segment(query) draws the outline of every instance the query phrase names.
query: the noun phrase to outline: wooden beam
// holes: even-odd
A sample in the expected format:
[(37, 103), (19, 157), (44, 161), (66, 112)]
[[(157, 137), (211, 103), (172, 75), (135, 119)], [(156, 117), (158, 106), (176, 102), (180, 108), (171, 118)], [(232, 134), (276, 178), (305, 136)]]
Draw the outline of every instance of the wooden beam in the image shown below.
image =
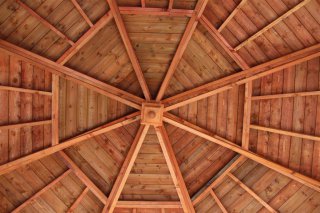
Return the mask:
[(29, 12), (29, 14), (35, 18), (40, 22), (46, 27), (53, 31), (54, 32), (60, 37), (65, 40), (71, 45), (74, 45), (74, 43), (70, 38), (60, 31), (54, 26), (46, 20), (39, 15), (32, 9), (27, 5), (21, 1), (20, 0), (16, 0), (17, 3), (23, 8)]
[(159, 208), (164, 208), (164, 209), (168, 208), (173, 209), (182, 208), (181, 203), (176, 201), (118, 201), (116, 205), (117, 208), (140, 208), (147, 209), (152, 208), (150, 209)]
[(17, 159), (4, 164), (0, 166), (0, 175), (2, 175), (34, 161), (62, 150), (79, 143), (83, 141), (112, 130), (117, 128), (134, 122), (140, 119), (140, 114), (141, 113), (137, 112), (132, 114), (103, 125), (93, 130), (87, 132), (58, 144), (58, 145), (44, 149)]
[(174, 0), (169, 0), (168, 9), (171, 10), (173, 9), (173, 6)]
[(87, 194), (89, 192), (89, 188), (87, 186), (78, 197), (68, 210), (67, 213), (71, 213), (74, 212), (74, 211), (79, 205), (82, 200)]
[(303, 92), (289, 93), (280, 94), (266, 95), (256, 96), (252, 96), (251, 100), (253, 101), (258, 100), (274, 99), (283, 98), (292, 98), (297, 97), (312, 96), (316, 96), (320, 95), (320, 91), (311, 91), (307, 92)]
[(250, 67), (245, 61), (234, 49), (228, 42), (221, 34), (211, 23), (204, 15), (202, 15), (199, 21), (200, 21), (201, 25), (205, 27), (205, 28), (208, 32), (216, 41), (216, 42), (220, 44), (220, 45), (233, 60), (237, 63), (239, 67), (243, 70), (249, 69)]
[(58, 152), (58, 154), (65, 163), (76, 175), (96, 196), (102, 203), (106, 204), (107, 198), (107, 196), (93, 183), (90, 179), (78, 166), (64, 151), (62, 151)]
[(140, 85), (146, 100), (151, 100), (151, 95), (149, 89), (145, 80), (143, 72), (140, 65), (137, 57), (131, 43), (129, 36), (127, 32), (123, 21), (116, 1), (114, 0), (107, 0), (108, 4), (109, 2), (110, 9), (112, 12), (115, 21), (126, 49), (131, 62), (135, 72)]
[(59, 144), (59, 76), (54, 74), (52, 74), (52, 146)]
[(112, 20), (112, 14), (109, 10), (109, 12), (99, 19), (99, 21), (94, 25), (82, 36), (77, 40), (75, 44), (68, 49), (57, 61), (57, 63), (63, 65), (70, 59), (86, 44), (105, 26)]
[(161, 16), (177, 16), (192, 17), (193, 13), (194, 15), (194, 10), (180, 9), (174, 9), (158, 8), (151, 8), (133, 7), (119, 7), (120, 12), (121, 14), (138, 15), (142, 15)]
[(251, 124), (250, 127), (252, 129), (263, 131), (271, 132), (273, 133), (285, 135), (295, 137), (311, 140), (318, 141), (320, 141), (320, 137), (319, 136), (315, 136), (301, 133), (289, 131), (283, 130), (267, 127)]
[(277, 72), (284, 69), (295, 65), (312, 59), (320, 56), (320, 44), (315, 45), (278, 58), (262, 64), (231, 75), (214, 81), (195, 88), (168, 98), (162, 101), (162, 103), (169, 107), (174, 104), (193, 98), (194, 100), (200, 100), (195, 97), (201, 95), (202, 99), (210, 96), (213, 91), (218, 89), (223, 90), (228, 90), (234, 86), (243, 84), (273, 73)]
[(241, 1), (236, 7), (229, 15), (226, 19), (220, 26), (218, 29), (219, 32), (221, 32), (233, 18), (244, 5), (248, 0), (241, 0)]
[(200, 193), (198, 195), (193, 201), (193, 205), (195, 205), (205, 198), (210, 192), (213, 188), (217, 186), (222, 182), (229, 172), (230, 172), (238, 165), (244, 162), (247, 158), (242, 155), (240, 155), (240, 157), (235, 160), (226, 170), (224, 170), (222, 174), (209, 185), (207, 186), (205, 190), (204, 190)]
[(126, 181), (133, 166), (135, 160), (138, 154), (150, 126), (148, 125), (140, 125), (140, 128), (139, 128), (134, 140), (131, 145), (130, 149), (122, 166), (115, 182), (110, 193), (109, 198), (107, 202), (103, 211), (104, 212), (112, 213), (114, 210), (118, 201), (120, 195), (122, 191)]
[(141, 7), (144, 8), (146, 7), (146, 3), (145, 0), (141, 0)]
[(242, 147), (247, 150), (249, 149), (249, 144), (250, 130), (251, 112), (251, 106), (252, 88), (252, 81), (251, 81), (245, 84), (245, 93), (244, 108), (243, 121), (242, 140)]
[(54, 74), (56, 74), (66, 79), (73, 81), (97, 92), (127, 105), (137, 109), (141, 109), (141, 105), (143, 101), (143, 99), (134, 95), (103, 82), (72, 69), (61, 65), (57, 63), (36, 54), (22, 48), (0, 39), (0, 49), (8, 54), (16, 57), (27, 62), (34, 64), (41, 68), (43, 68)]
[(69, 170), (66, 171), (57, 178), (51, 182), (39, 191), (33, 195), (24, 202), (19, 206), (12, 211), (12, 213), (16, 213), (21, 212), (21, 210), (30, 204), (40, 196), (47, 191), (53, 186), (59, 182), (65, 177), (69, 175), (71, 172), (70, 168)]
[(210, 193), (211, 195), (219, 207), (223, 213), (228, 213), (228, 212), (220, 200), (211, 188)]
[(91, 28), (93, 25), (92, 21), (90, 19), (83, 10), (77, 1), (78, 0), (71, 0), (71, 1), (77, 10), (87, 23)]
[(307, 176), (301, 174), (291, 169), (285, 167), (277, 163), (271, 161), (257, 154), (250, 151), (246, 150), (241, 147), (237, 145), (206, 130), (198, 126), (192, 124), (188, 122), (169, 113), (164, 113), (164, 121), (168, 123), (178, 127), (184, 130), (194, 134), (207, 140), (229, 149), (240, 154), (269, 168), (276, 171), (281, 174), (286, 176), (307, 186), (319, 192), (320, 192), (320, 181), (314, 179)]
[(168, 167), (176, 190), (183, 208), (184, 212), (195, 212), (194, 208), (192, 203), (185, 183), (176, 158), (171, 144), (165, 128), (164, 126), (157, 126), (155, 128), (158, 139)]
[(285, 13), (276, 19), (266, 26), (244, 41), (242, 42), (238, 45), (235, 48), (236, 51), (240, 49), (244, 46), (258, 37), (285, 19), (293, 13), (295, 12), (304, 6), (312, 0), (304, 0), (302, 1), (294, 7), (289, 10)]
[(228, 85), (208, 92), (203, 94), (198, 95), (185, 100), (171, 105), (164, 108), (164, 111), (168, 112), (169, 111), (186, 105), (192, 103), (210, 96), (212, 96), (216, 94), (220, 93), (226, 90), (232, 89), (235, 86), (231, 85)]
[(205, 8), (208, 1), (209, 0), (198, 0), (197, 4), (195, 8), (195, 12), (192, 16), (187, 25), (178, 47), (170, 65), (169, 68), (161, 85), (158, 93), (156, 99), (156, 101), (160, 101), (163, 97), (166, 89), (168, 86), (176, 68), (177, 67), (190, 40), (193, 33), (196, 28), (198, 21), (202, 14)]
[(44, 125), (52, 124), (52, 120), (44, 120), (42, 121), (37, 121), (22, 123), (13, 124), (1, 125), (0, 128), (1, 131), (4, 130), (19, 128), (35, 126)]
[(50, 96), (52, 96), (52, 93), (51, 92), (38, 90), (28, 89), (15, 87), (7, 86), (0, 85), (0, 90), (3, 90), (12, 91), (25, 93), (36, 94)]
[(279, 211), (274, 210), (271, 206), (262, 199), (251, 189), (243, 183), (236, 177), (230, 173), (227, 175), (234, 181), (242, 188), (252, 196), (261, 204), (267, 209), (271, 212), (276, 213)]

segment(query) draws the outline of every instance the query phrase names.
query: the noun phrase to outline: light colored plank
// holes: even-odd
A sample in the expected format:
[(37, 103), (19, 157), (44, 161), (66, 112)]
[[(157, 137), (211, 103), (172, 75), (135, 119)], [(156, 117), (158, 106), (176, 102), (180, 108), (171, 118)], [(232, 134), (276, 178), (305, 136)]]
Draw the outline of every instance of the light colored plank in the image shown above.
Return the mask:
[(251, 81), (245, 84), (245, 100), (244, 107), (243, 122), (242, 143), (242, 147), (247, 150), (249, 150), (249, 143), (250, 131), (251, 113), (251, 106), (252, 88), (252, 81)]
[(88, 186), (87, 188), (85, 188), (75, 201), (72, 205), (68, 210), (67, 213), (70, 213), (75, 212), (73, 211), (77, 208), (84, 197), (85, 196), (86, 196), (89, 191), (89, 190)]
[(132, 7), (119, 7), (120, 12), (121, 14), (136, 15), (143, 15), (162, 16), (177, 16), (192, 17), (193, 13), (194, 15), (194, 10), (178, 9), (174, 9), (156, 8), (150, 8)]
[(312, 91), (308, 92), (302, 92), (290, 93), (278, 94), (266, 95), (256, 96), (252, 96), (251, 100), (263, 100), (270, 99), (287, 98), (301, 97), (308, 96), (316, 96), (320, 95), (320, 91)]
[(59, 76), (52, 74), (52, 146), (59, 144)]
[(227, 213), (228, 212), (224, 206), (223, 205), (219, 198), (217, 196), (212, 189), (211, 189), (210, 193), (213, 198), (218, 205), (221, 210), (223, 213)]
[(92, 22), (83, 10), (77, 1), (78, 0), (71, 0), (71, 1), (75, 7), (82, 17), (83, 17), (90, 27), (94, 26), (93, 25), (93, 24)]
[(229, 15), (226, 20), (222, 23), (218, 29), (219, 32), (221, 32), (233, 18), (248, 0), (241, 0), (241, 1), (236, 7)]
[(118, 201), (116, 205), (117, 208), (147, 208), (145, 209), (152, 208), (170, 208), (170, 209), (174, 208), (174, 209), (178, 208), (182, 208), (181, 203), (176, 201)]
[(251, 123), (250, 128), (253, 129), (264, 131), (270, 132), (278, 134), (287, 135), (289, 136), (301, 138), (310, 140), (319, 141), (320, 141), (320, 137), (317, 136), (309, 135), (301, 133), (289, 131), (283, 130), (267, 127), (252, 124)]
[(16, 129), (19, 128), (35, 126), (45, 125), (52, 124), (52, 120), (45, 120), (41, 121), (38, 121), (22, 123), (12, 124), (6, 125), (2, 125), (0, 126), (0, 130)]
[(52, 93), (50, 92), (45, 91), (37, 90), (22, 88), (8, 86), (4, 86), (0, 85), (0, 90), (12, 91), (25, 93), (36, 94), (48, 96), (52, 96)]

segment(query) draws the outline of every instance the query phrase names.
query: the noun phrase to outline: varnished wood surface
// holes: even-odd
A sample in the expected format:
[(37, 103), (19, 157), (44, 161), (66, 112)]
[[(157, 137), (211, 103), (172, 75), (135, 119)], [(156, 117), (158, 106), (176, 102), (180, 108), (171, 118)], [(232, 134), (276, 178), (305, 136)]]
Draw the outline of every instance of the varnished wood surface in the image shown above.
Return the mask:
[[(0, 165), (5, 167), (9, 163), (39, 151), (43, 151), (45, 158), (31, 160), (0, 176), (0, 212), (10, 212), (22, 204), (24, 212), (102, 212), (107, 201), (139, 128), (139, 120), (98, 135), (90, 135), (93, 129), (139, 110), (144, 91), (150, 90), (152, 100), (156, 97), (190, 20), (195, 14), (196, 0), (117, 0), (117, 4), (121, 7), (119, 16), (124, 23), (120, 30), (126, 30), (128, 35), (124, 43), (114, 18), (106, 0), (43, 0), (39, 1), (23, 0), (21, 5), (14, 0), (0, 0), (0, 39), (10, 43), (65, 66), (102, 82), (123, 90), (128, 93), (109, 91), (116, 95), (106, 97), (90, 82), (75, 81), (61, 72), (58, 81), (40, 59), (31, 61), (21, 55), (5, 50), (0, 52)], [(187, 101), (169, 112), (214, 134), (267, 160), (282, 165), (278, 172), (248, 159), (242, 161), (212, 188), (206, 189), (209, 193), (197, 201), (194, 207), (196, 212), (267, 212), (271, 211), (288, 212), (320, 212), (320, 194), (315, 190), (320, 180), (320, 145), (318, 139), (320, 135), (319, 87), (320, 59), (318, 55), (262, 77), (252, 77), (252, 91), (246, 91), (244, 84), (233, 84), (207, 96), (187, 97)], [(177, 67), (164, 93), (165, 99), (280, 57), (290, 60), (290, 54), (320, 43), (320, 0), (209, 0), (202, 16), (183, 53), (175, 63)], [(187, 189), (184, 195), (192, 197), (212, 179), (235, 156), (234, 152), (166, 122), (164, 126), (172, 148), (169, 154), (174, 155), (178, 165), (168, 167), (168, 151), (163, 153), (154, 128), (150, 127), (125, 181), (121, 187), (119, 202), (113, 201), (114, 212), (181, 213), (186, 205), (180, 201), (170, 167), (179, 170)], [(82, 173), (71, 171), (54, 185), (49, 184), (67, 171), (68, 167), (58, 154), (46, 155), (46, 149), (85, 133), (89, 139), (63, 150)], [(135, 202), (172, 202), (181, 204), (172, 208), (168, 205), (160, 206), (120, 206), (130, 201)], [(133, 15), (138, 8), (157, 8), (158, 13)], [(300, 173), (313, 180), (316, 186), (299, 182)], [(45, 191), (31, 202), (27, 200), (41, 190)], [(252, 92), (252, 98), (245, 105), (245, 95)], [(291, 172), (289, 176), (281, 175), (281, 169)], [(141, 78), (146, 78), (146, 85), (141, 88)], [(132, 67), (132, 53), (138, 57)], [(136, 65), (141, 66), (142, 73), (135, 72)], [(134, 49), (128, 52), (126, 46), (130, 43)], [(126, 105), (131, 100), (136, 109)], [(315, 47), (311, 54), (320, 54)], [(245, 137), (243, 137), (243, 123), (245, 127)], [(183, 9), (188, 15), (181, 15)], [(99, 30), (93, 29), (97, 23)]]

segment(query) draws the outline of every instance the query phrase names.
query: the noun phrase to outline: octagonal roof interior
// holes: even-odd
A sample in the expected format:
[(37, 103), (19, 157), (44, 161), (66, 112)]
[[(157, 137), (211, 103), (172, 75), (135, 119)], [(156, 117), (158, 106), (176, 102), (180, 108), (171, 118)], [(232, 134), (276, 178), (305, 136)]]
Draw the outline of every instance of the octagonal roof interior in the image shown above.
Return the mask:
[[(0, 212), (149, 212), (154, 213), (203, 212), (320, 212), (320, 18), (320, 0), (315, 0), (0, 0)], [(141, 124), (142, 103), (163, 104), (162, 125)]]

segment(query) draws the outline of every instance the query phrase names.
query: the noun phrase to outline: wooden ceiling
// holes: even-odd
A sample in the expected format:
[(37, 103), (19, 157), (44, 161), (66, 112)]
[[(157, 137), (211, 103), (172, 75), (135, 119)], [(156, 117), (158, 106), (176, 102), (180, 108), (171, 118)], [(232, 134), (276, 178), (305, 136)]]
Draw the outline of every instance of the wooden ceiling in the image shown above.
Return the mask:
[[(120, 213), (237, 212), (320, 212), (320, 0), (314, 0), (68, 0), (0, 0), (0, 212), (116, 212)], [(163, 108), (154, 116), (160, 116), (160, 125), (152, 125), (144, 120), (146, 114), (142, 104), (151, 102)]]

